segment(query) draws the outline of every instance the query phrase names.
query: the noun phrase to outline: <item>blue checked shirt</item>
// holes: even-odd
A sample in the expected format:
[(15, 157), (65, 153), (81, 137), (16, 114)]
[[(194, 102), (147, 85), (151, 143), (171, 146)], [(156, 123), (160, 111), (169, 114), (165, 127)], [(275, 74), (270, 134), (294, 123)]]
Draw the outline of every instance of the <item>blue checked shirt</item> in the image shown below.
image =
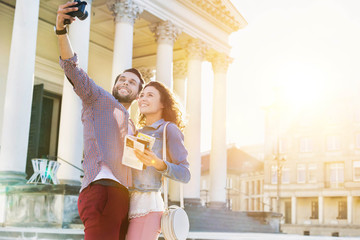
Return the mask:
[(70, 59), (62, 60), (60, 57), (60, 65), (63, 69), (67, 77), (74, 88), (75, 93), (81, 98), (83, 107), (81, 117), (84, 129), (84, 160), (83, 162), (84, 176), (80, 191), (87, 187), (94, 179), (100, 171), (102, 163), (106, 164), (110, 169), (116, 178), (126, 187), (131, 186), (132, 182), (131, 174), (131, 170), (126, 166), (121, 163), (124, 148), (124, 138), (128, 131), (128, 125), (129, 115), (125, 107), (118, 102), (111, 94), (97, 85), (78, 65), (77, 54)]

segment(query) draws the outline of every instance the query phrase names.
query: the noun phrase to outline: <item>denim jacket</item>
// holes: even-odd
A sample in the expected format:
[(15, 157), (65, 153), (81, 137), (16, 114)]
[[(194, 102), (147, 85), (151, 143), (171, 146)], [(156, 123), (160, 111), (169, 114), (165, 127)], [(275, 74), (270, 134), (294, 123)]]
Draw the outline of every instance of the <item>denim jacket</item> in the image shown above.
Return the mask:
[[(185, 183), (190, 182), (190, 177), (189, 164), (187, 160), (188, 153), (184, 145), (184, 136), (174, 123), (168, 123), (166, 131), (167, 161), (164, 163), (167, 165), (167, 169), (163, 171), (159, 171), (152, 167), (147, 165), (146, 169), (140, 170), (132, 169), (133, 187), (129, 189), (146, 192), (151, 191), (159, 191), (162, 185), (161, 180), (162, 175), (171, 179)], [(163, 132), (166, 121), (161, 119), (149, 126), (144, 126), (139, 132), (155, 137), (155, 142), (152, 148), (152, 150), (156, 156), (162, 159), (163, 145)]]

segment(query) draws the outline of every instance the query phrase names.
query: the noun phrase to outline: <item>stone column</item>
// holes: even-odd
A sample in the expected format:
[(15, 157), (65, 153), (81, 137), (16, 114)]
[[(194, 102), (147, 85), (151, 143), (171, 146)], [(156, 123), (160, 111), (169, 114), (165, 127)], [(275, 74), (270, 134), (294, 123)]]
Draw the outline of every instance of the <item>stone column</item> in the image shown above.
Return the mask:
[(348, 224), (352, 224), (352, 219), (353, 203), (353, 198), (350, 194), (348, 197), (347, 195), (347, 220)]
[(174, 43), (181, 32), (181, 30), (177, 27), (170, 21), (162, 21), (164, 22), (155, 23), (150, 26), (150, 30), (154, 33), (157, 43), (157, 49), (156, 72), (156, 80), (165, 84), (168, 88), (173, 89), (173, 79), (172, 77), (173, 73), (172, 69), (173, 55), (173, 49)]
[(266, 212), (272, 212), (273, 210), (271, 202), (271, 199), (269, 195), (267, 195), (269, 194), (264, 192), (263, 203), (263, 210)]
[(176, 94), (184, 108), (187, 106), (185, 106), (186, 100), (186, 86), (187, 66), (187, 61), (183, 59), (184, 60), (181, 60), (174, 62), (173, 66), (174, 66), (173, 70), (174, 82), (174, 93)]
[(297, 220), (296, 221), (297, 217), (297, 198), (294, 196), (292, 196), (291, 199), (291, 224), (296, 224)]
[(319, 196), (318, 199), (318, 216), (319, 224), (323, 224), (324, 218), (324, 201), (323, 196)]
[[(61, 110), (59, 134), (58, 152), (58, 156), (68, 162), (80, 168), (81, 168), (81, 161), (83, 158), (83, 126), (81, 120), (81, 116), (82, 104), (80, 98), (75, 93), (72, 86), (69, 82), (65, 76), (63, 88)], [(75, 53), (78, 55), (79, 65), (85, 71), (87, 71), (89, 46), (90, 26), (91, 13), (88, 18), (83, 21), (78, 20), (71, 24), (69, 30), (69, 37)], [(80, 185), (80, 178), (81, 172), (72, 166), (58, 158), (58, 160), (61, 164), (58, 171), (58, 178), (61, 184)], [(87, 0), (88, 4), (86, 10), (90, 13), (91, 11), (91, 0)]]
[(224, 208), (226, 200), (226, 193), (227, 163), (226, 125), (226, 99), (227, 73), (228, 67), (232, 60), (232, 59), (223, 53), (219, 53), (211, 57), (211, 59), (214, 75), (213, 101), (212, 122), (212, 143), (210, 157), (210, 207), (217, 208)]
[(0, 161), (0, 184), (14, 184), (24, 182), (26, 176), (25, 172), (29, 134), (29, 129), (31, 114), (31, 109), (34, 79), (34, 73), (36, 49), (39, 9), (39, 0), (27, 1), (29, 0), (17, 0), (15, 10), (8, 71), (5, 95), (1, 138)]
[(248, 210), (246, 208), (246, 197), (248, 196), (245, 190), (246, 188), (246, 183), (243, 179), (241, 182), (240, 180), (240, 211), (244, 211)]
[(143, 10), (131, 0), (108, 0), (107, 3), (109, 10), (113, 12), (115, 23), (115, 30), (114, 43), (113, 56), (112, 75), (112, 79), (110, 89), (112, 89), (116, 76), (126, 69), (131, 68), (132, 64), (133, 38), (133, 27), (135, 20)]
[[(147, 83), (154, 77), (154, 68), (150, 67), (140, 67), (136, 69), (138, 69), (142, 75), (143, 78), (146, 84)], [(133, 101), (130, 108), (130, 118), (135, 122), (136, 122), (139, 114), (138, 101)]]
[[(186, 67), (186, 61), (184, 60), (179, 60), (181, 61), (174, 62), (173, 74), (174, 78), (174, 87), (173, 91), (178, 98), (183, 107), (185, 108), (184, 104), (185, 102), (186, 87), (185, 83), (187, 70)], [(176, 181), (170, 179), (169, 182), (169, 199), (172, 201), (179, 202), (180, 198), (180, 188), (184, 188), (182, 184)]]
[(206, 50), (206, 45), (201, 40), (195, 39), (194, 40), (190, 40), (187, 46), (188, 60), (188, 73), (187, 96), (186, 106), (187, 106), (188, 123), (185, 129), (185, 145), (188, 151), (188, 160), (190, 164), (191, 179), (189, 183), (184, 186), (184, 196), (186, 203), (192, 204), (190, 203), (192, 202), (200, 204), (200, 187), (201, 165), (200, 139), (201, 131), (201, 75), (202, 63)]

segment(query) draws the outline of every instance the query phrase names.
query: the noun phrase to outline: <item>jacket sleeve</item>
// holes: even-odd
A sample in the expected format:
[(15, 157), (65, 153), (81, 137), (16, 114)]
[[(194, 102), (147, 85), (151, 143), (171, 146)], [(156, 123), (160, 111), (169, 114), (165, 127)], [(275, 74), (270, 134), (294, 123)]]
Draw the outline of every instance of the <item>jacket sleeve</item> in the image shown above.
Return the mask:
[(165, 162), (167, 166), (166, 170), (161, 173), (171, 179), (185, 183), (189, 183), (191, 176), (189, 169), (189, 164), (187, 160), (188, 153), (184, 145), (184, 136), (175, 124), (171, 123), (167, 126), (167, 162)]
[(60, 65), (64, 72), (67, 78), (72, 85), (75, 92), (81, 99), (85, 103), (90, 104), (96, 100), (100, 96), (101, 92), (100, 87), (96, 85), (94, 81), (90, 79), (86, 72), (78, 66), (78, 61), (76, 53), (72, 58), (64, 60), (60, 58)]

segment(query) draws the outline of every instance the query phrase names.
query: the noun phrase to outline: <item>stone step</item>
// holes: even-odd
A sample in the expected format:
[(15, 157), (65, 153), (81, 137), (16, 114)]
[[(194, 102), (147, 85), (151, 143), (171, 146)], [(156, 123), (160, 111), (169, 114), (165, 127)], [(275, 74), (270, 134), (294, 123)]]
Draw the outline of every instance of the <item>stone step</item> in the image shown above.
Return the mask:
[(279, 233), (279, 225), (280, 215), (275, 213), (265, 212), (237, 212), (231, 211), (224, 209), (214, 209), (202, 207), (186, 207), (185, 210), (189, 216), (190, 226), (190, 231), (200, 231), (223, 232), (252, 232), (275, 233)]

